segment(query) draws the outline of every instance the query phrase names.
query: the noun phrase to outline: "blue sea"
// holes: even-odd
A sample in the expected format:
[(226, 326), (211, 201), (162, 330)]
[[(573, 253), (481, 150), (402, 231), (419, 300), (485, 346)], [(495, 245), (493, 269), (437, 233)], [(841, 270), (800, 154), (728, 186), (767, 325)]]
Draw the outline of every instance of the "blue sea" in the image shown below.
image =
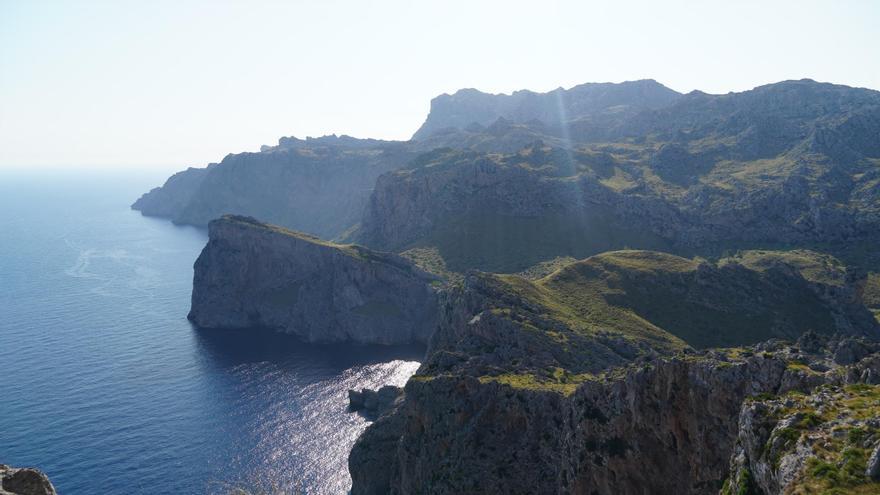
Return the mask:
[(35, 466), (47, 472), (60, 494), (227, 494), (240, 487), (254, 492), (336, 494), (349, 491), (348, 451), (369, 422), (347, 411), (347, 389), (403, 384), (415, 370), (422, 352), (420, 348), (308, 345), (288, 336), (256, 331), (210, 331), (193, 328), (185, 318), (189, 308), (193, 263), (206, 241), (206, 231), (142, 216), (128, 207), (143, 192), (161, 183), (169, 172), (82, 171), (74, 170), (28, 172), (0, 170), (0, 464)]

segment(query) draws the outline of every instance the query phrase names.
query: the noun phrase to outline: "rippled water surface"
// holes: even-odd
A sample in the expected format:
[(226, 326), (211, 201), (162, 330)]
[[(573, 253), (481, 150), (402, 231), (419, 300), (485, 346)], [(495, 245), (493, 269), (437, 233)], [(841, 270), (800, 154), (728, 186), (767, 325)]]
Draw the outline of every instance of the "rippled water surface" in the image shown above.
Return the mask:
[(403, 383), (416, 369), (421, 349), (306, 345), (288, 337), (259, 332), (196, 331), (187, 321), (193, 262), (207, 239), (203, 231), (141, 216), (127, 207), (140, 193), (161, 182), (164, 173), (68, 172), (19, 173), (0, 170), (0, 463), (45, 469), (62, 495), (92, 493), (227, 493), (237, 487), (290, 491), (301, 488), (307, 493), (345, 493), (351, 484), (346, 465), (349, 448), (368, 422), (346, 411), (348, 389)]

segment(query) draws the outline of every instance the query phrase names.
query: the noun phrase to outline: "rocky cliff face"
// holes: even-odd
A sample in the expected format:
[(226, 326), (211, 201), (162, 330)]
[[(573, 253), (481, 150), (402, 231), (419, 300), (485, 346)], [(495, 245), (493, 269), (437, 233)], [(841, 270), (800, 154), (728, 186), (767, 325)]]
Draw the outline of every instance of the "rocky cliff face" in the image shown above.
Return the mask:
[(641, 80), (617, 84), (607, 83), (591, 83), (579, 85), (567, 90), (561, 88), (545, 93), (538, 93), (526, 90), (517, 91), (510, 95), (484, 93), (474, 89), (462, 89), (451, 95), (445, 94), (432, 99), (428, 119), (413, 136), (413, 140), (421, 141), (441, 132), (460, 129), (472, 131), (482, 126), (488, 126), (500, 119), (523, 123), (527, 122), (550, 127), (608, 114), (616, 114), (618, 119), (623, 114), (631, 115), (643, 110), (662, 108), (677, 100), (680, 94), (652, 80)]
[[(595, 115), (614, 120), (643, 110), (661, 107), (675, 100), (680, 95), (653, 81), (638, 81), (619, 84), (587, 84), (543, 94), (523, 90), (510, 96), (485, 94), (474, 90), (463, 90), (452, 96), (445, 95), (433, 100), (431, 114), (413, 141), (397, 142), (337, 136), (301, 139), (283, 136), (276, 146), (262, 146), (260, 153), (231, 154), (206, 169), (189, 169), (174, 175), (161, 187), (145, 194), (131, 206), (146, 215), (170, 218), (177, 223), (205, 226), (210, 220), (225, 214), (249, 215), (292, 229), (308, 232), (327, 239), (340, 238), (359, 223), (366, 202), (379, 175), (399, 168), (421, 153), (438, 147), (513, 152), (539, 139), (565, 146), (559, 126), (564, 121)], [(433, 132), (446, 127), (446, 133)], [(566, 115), (561, 121), (560, 110)]]
[[(738, 414), (747, 397), (812, 390), (820, 384), (870, 382), (878, 371), (877, 344), (839, 336), (846, 333), (877, 339), (880, 328), (858, 299), (842, 265), (825, 256), (806, 252), (746, 252), (716, 264), (643, 251), (624, 251), (604, 254), (565, 266), (539, 280), (528, 280), (512, 275), (473, 274), (444, 294), (441, 319), (421, 368), (405, 387), (403, 396), (362, 435), (349, 458), (355, 493), (575, 493), (579, 494), (718, 493), (727, 477), (739, 429)], [(794, 338), (805, 334), (796, 345), (774, 340), (751, 347), (711, 348), (749, 344), (775, 336)]]
[(261, 223), (246, 217), (227, 216), (209, 223), (209, 241), (195, 264), (192, 303), (189, 319), (199, 326), (209, 328), (235, 328), (264, 327), (296, 335), (309, 342), (329, 342), (344, 341), (385, 344), (426, 341), (436, 325), (438, 312), (437, 293), (433, 286), (434, 278), (397, 255), (375, 252), (359, 246), (333, 244), (306, 235)]
[(131, 207), (146, 214), (171, 218), (176, 223), (204, 226), (211, 220), (226, 214), (236, 214), (253, 216), (278, 225), (332, 239), (340, 236), (359, 222), (364, 206), (379, 175), (400, 167), (416, 154), (400, 143), (332, 136), (308, 140), (283, 137), (277, 147), (265, 147), (263, 152), (228, 155), (221, 162), (204, 169), (190, 169), (175, 175), (163, 186), (147, 193)]
[(155, 188), (141, 196), (131, 207), (135, 210), (140, 211), (143, 215), (169, 218), (174, 219), (185, 209), (200, 187), (202, 182), (209, 172), (217, 164), (212, 164), (205, 168), (188, 168), (169, 177), (163, 186)]
[[(805, 113), (796, 114), (796, 98), (789, 96), (786, 84), (729, 99), (720, 97), (714, 102), (677, 103), (666, 112), (677, 127), (643, 129), (647, 133), (612, 144), (590, 144), (573, 151), (551, 141), (549, 145), (535, 145), (507, 154), (439, 150), (379, 179), (364, 213), (360, 238), (365, 244), (392, 251), (432, 245), (456, 269), (476, 268), (494, 271), (518, 271), (539, 261), (560, 256), (584, 257), (607, 250), (631, 247), (716, 255), (728, 249), (774, 245), (819, 246), (836, 254), (872, 251), (867, 247), (880, 240), (879, 156), (867, 136), (880, 134), (880, 119), (869, 116), (880, 109), (876, 92), (835, 88), (832, 94), (804, 92)], [(772, 118), (756, 102), (786, 107), (785, 127), (779, 128), (765, 121)], [(821, 113), (810, 98), (828, 98), (827, 113)], [(873, 267), (880, 266), (877, 256), (866, 262)]]
[(55, 489), (46, 475), (37, 469), (31, 468), (16, 468), (0, 464), (0, 495), (56, 495)]
[(730, 476), (722, 490), (722, 495), (745, 493), (778, 494), (841, 493), (880, 493), (880, 377), (876, 374), (880, 366), (880, 355), (872, 354), (857, 365), (849, 367), (829, 377), (818, 372), (828, 367), (811, 360), (803, 369), (812, 370), (812, 379), (823, 384), (807, 393), (796, 388), (778, 396), (753, 398), (744, 403), (739, 414), (737, 438), (731, 458)]
[[(423, 156), (407, 168), (380, 177), (365, 211), (359, 239), (367, 245), (381, 249), (402, 250), (417, 246), (434, 246), (453, 271), (464, 271), (472, 267), (488, 271), (519, 271), (538, 262), (558, 256), (581, 258), (604, 251), (626, 247), (650, 249), (669, 249), (673, 243), (661, 234), (675, 232), (675, 226), (687, 224), (682, 214), (662, 201), (640, 196), (628, 199), (603, 184), (590, 167), (605, 168), (605, 155), (571, 154), (563, 150), (535, 146), (510, 155), (488, 155), (479, 153), (442, 150)], [(657, 234), (650, 225), (657, 225)]]
[[(880, 92), (803, 80), (782, 82), (728, 95), (679, 94), (653, 81), (585, 85), (544, 94), (522, 91), (509, 95), (488, 95), (471, 89), (436, 98), (424, 126), (406, 143), (331, 136), (315, 139), (282, 138), (277, 146), (265, 146), (262, 152), (231, 155), (209, 171), (186, 171), (133, 205), (145, 213), (171, 217), (176, 222), (202, 225), (225, 213), (244, 214), (330, 239), (354, 239), (382, 249), (405, 249), (416, 243), (432, 243), (436, 247), (474, 244), (474, 259), (458, 260), (464, 268), (498, 269), (488, 255), (502, 245), (522, 255), (520, 266), (503, 266), (515, 272), (548, 256), (584, 257), (605, 250), (632, 247), (698, 252), (769, 244), (834, 245), (836, 250), (864, 251), (880, 230), (880, 150), (875, 140), (880, 131)], [(415, 157), (440, 147), (457, 148), (462, 154), (436, 153)], [(364, 228), (356, 237), (346, 237), (363, 218)]]
[[(473, 376), (417, 374), (405, 387), (405, 399), (366, 431), (353, 450), (349, 462), (354, 482), (352, 493), (524, 493), (627, 494), (659, 493), (709, 494), (739, 486), (735, 460), (732, 481), (727, 462), (749, 433), (738, 411), (749, 408), (749, 397), (761, 397), (796, 391), (806, 392), (823, 383), (846, 385), (869, 381), (880, 372), (877, 350), (854, 364), (842, 366), (829, 359), (828, 351), (841, 343), (833, 340), (818, 354), (807, 355), (800, 346), (771, 343), (753, 348), (685, 354), (678, 357), (647, 360), (579, 383), (549, 387), (526, 381), (481, 379)], [(872, 409), (857, 405), (854, 414), (865, 417)], [(754, 493), (782, 494), (771, 486), (767, 491)], [(857, 468), (868, 468), (864, 460)]]

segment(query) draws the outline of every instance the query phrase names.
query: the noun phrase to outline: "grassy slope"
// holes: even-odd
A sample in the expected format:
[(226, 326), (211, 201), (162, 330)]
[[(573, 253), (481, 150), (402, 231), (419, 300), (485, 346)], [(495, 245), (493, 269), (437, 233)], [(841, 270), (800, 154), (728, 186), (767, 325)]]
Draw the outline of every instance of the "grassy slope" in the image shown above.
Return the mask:
[(828, 334), (836, 330), (829, 308), (809, 288), (810, 283), (837, 285), (840, 279), (839, 262), (828, 256), (801, 250), (789, 252), (746, 252), (715, 264), (657, 252), (626, 250), (606, 253), (565, 265), (541, 279), (532, 280), (516, 275), (480, 274), (484, 283), (491, 287), (493, 317), (506, 318), (528, 334), (534, 353), (554, 355), (557, 365), (534, 370), (512, 365), (504, 373), (493, 373), (482, 378), (524, 388), (543, 388), (570, 393), (578, 382), (595, 377), (582, 363), (600, 358), (590, 345), (591, 339), (599, 336), (623, 339), (637, 347), (649, 347), (661, 353), (670, 353), (688, 346), (697, 348), (742, 346), (777, 337), (793, 339), (807, 330)]
[[(805, 251), (785, 252), (746, 252), (740, 260), (748, 261), (740, 264), (737, 259), (724, 259), (715, 266), (706, 262), (648, 251), (617, 251), (602, 254), (567, 266), (544, 278), (533, 282), (513, 275), (498, 276), (512, 291), (545, 308), (554, 317), (584, 331), (608, 329), (636, 339), (673, 342), (676, 338), (698, 348), (751, 344), (771, 337), (794, 337), (808, 329), (821, 333), (834, 332), (834, 324), (829, 313), (800, 277), (768, 272), (781, 263), (792, 265), (821, 283), (837, 282), (837, 274), (820, 270), (825, 262), (837, 267), (834, 258)], [(699, 263), (704, 263), (704, 275), (698, 275)]]

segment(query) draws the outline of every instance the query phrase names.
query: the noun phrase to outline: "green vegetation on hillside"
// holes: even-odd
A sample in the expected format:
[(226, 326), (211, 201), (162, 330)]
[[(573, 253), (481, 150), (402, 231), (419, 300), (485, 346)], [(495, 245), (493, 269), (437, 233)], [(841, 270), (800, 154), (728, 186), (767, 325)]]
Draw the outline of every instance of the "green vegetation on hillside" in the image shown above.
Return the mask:
[(846, 268), (839, 260), (829, 255), (806, 250), (773, 251), (761, 250), (738, 252), (735, 256), (723, 260), (724, 263), (735, 262), (757, 271), (765, 271), (783, 264), (793, 267), (808, 281), (834, 286), (841, 286), (845, 284), (846, 274)]
[[(436, 249), (450, 271), (461, 272), (474, 268), (494, 272), (515, 272), (557, 257), (582, 258), (610, 250), (629, 248), (662, 250), (688, 256), (698, 253), (712, 258), (727, 250), (790, 247), (818, 249), (870, 267), (880, 267), (876, 253), (859, 253), (870, 241), (856, 238), (844, 243), (801, 234), (802, 225), (813, 221), (814, 214), (804, 209), (813, 196), (809, 191), (825, 186), (831, 165), (824, 159), (795, 153), (752, 160), (723, 160), (724, 149), (706, 151), (693, 144), (685, 146), (648, 140), (637, 143), (591, 143), (570, 151), (534, 143), (514, 153), (481, 153), (444, 148), (422, 155), (381, 185), (386, 189), (381, 198), (393, 198), (420, 212), (417, 232), (409, 217), (396, 219), (393, 211), (377, 210), (368, 224), (387, 222), (394, 226), (392, 237), (366, 237), (386, 249)], [(850, 200), (844, 193), (831, 208), (836, 214), (849, 215), (864, 208), (864, 200), (847, 205)], [(850, 166), (855, 182), (867, 180), (865, 171), (873, 166), (866, 160)], [(694, 237), (687, 243), (677, 242), (683, 233)], [(770, 200), (777, 197), (790, 212)], [(834, 190), (854, 187), (849, 181)], [(425, 183), (431, 188), (414, 194)], [(735, 146), (722, 140), (716, 146)], [(790, 190), (793, 182), (801, 189)]]
[(477, 212), (445, 218), (421, 244), (434, 246), (451, 269), (461, 272), (474, 267), (491, 272), (506, 272), (523, 270), (538, 263), (558, 257), (582, 258), (598, 253), (626, 246), (636, 246), (653, 249), (667, 249), (671, 244), (648, 232), (627, 229), (608, 222), (606, 217), (610, 212), (604, 207), (598, 205), (580, 215), (561, 214), (529, 217), (488, 212)]
[[(728, 347), (754, 343), (772, 337), (796, 337), (807, 330), (830, 334), (836, 330), (830, 310), (810, 288), (809, 283), (836, 284), (838, 279), (814, 268), (818, 262), (837, 266), (832, 258), (803, 251), (788, 253), (748, 252), (741, 258), (723, 260), (716, 266), (704, 261), (645, 251), (616, 251), (595, 256), (584, 261), (572, 263), (540, 280), (531, 281), (512, 275), (494, 276), (504, 289), (529, 303), (541, 307), (545, 315), (579, 332), (610, 331), (660, 347), (678, 347), (681, 340), (694, 347)], [(780, 271), (767, 273), (780, 263), (792, 266), (807, 275), (803, 278)]]
[[(544, 389), (569, 394), (583, 381), (594, 379), (609, 368), (624, 364), (639, 356), (653, 353), (672, 354), (687, 348), (725, 347), (726, 358), (737, 361), (744, 351), (737, 346), (749, 345), (775, 337), (794, 340), (809, 329), (820, 334), (832, 334), (839, 330), (835, 317), (845, 317), (862, 332), (877, 331), (864, 307), (834, 306), (835, 302), (823, 297), (831, 287), (840, 289), (839, 261), (825, 255), (802, 250), (787, 252), (750, 251), (713, 263), (698, 258), (690, 259), (658, 252), (629, 250), (604, 253), (581, 261), (564, 263), (560, 260), (546, 276), (534, 280), (511, 274), (473, 274), (467, 283), (482, 296), (482, 310), (455, 337), (457, 347), (472, 360), (470, 369), (484, 370), (481, 380), (521, 388)], [(447, 364), (429, 365), (426, 375), (450, 373)], [(807, 367), (793, 360), (788, 367), (799, 370)], [(479, 330), (471, 325), (491, 325), (492, 330)]]

